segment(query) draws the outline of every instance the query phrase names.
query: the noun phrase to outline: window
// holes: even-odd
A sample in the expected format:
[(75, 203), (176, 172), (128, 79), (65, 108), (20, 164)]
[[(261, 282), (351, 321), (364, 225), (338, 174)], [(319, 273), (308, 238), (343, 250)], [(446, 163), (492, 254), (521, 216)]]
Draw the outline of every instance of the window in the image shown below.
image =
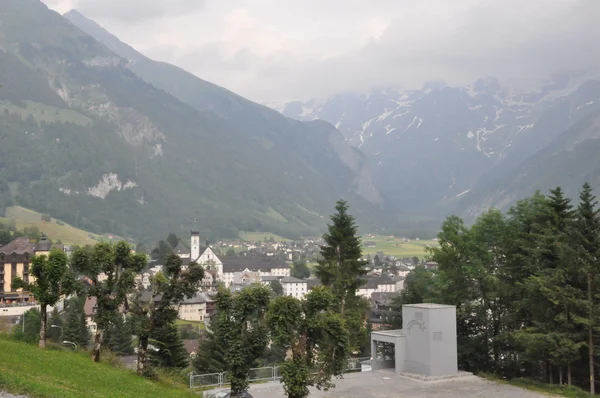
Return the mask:
[(14, 253), (12, 255), (12, 261), (15, 262), (17, 261), (17, 255), (18, 254)]
[(4, 262), (5, 258), (5, 254), (4, 253), (0, 253), (0, 262)]
[(27, 253), (24, 254), (24, 259), (25, 261), (29, 261), (29, 254)]

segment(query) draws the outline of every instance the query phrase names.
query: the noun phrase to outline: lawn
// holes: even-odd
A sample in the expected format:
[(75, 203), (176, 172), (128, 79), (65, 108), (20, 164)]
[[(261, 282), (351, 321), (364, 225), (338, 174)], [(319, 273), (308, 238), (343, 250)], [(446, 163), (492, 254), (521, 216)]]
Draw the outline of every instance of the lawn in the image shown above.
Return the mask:
[(42, 214), (19, 206), (14, 206), (7, 209), (5, 218), (0, 218), (0, 222), (7, 222), (10, 220), (15, 220), (18, 229), (22, 229), (26, 227), (36, 227), (47, 236), (54, 241), (59, 240), (64, 244), (83, 245), (94, 244), (101, 240), (109, 240), (106, 236), (94, 234), (88, 232), (77, 228), (65, 223), (60, 224), (55, 218), (50, 222), (42, 222)]
[[(417, 257), (422, 258), (426, 256), (426, 247), (433, 247), (437, 246), (437, 242), (434, 240), (410, 240), (409, 242), (405, 242), (401, 239), (393, 236), (373, 235), (366, 235), (361, 237), (363, 244), (362, 250), (364, 255), (369, 254), (373, 255), (378, 252), (382, 252), (387, 255), (395, 256), (399, 258), (406, 257)], [(375, 242), (375, 247), (366, 247), (364, 242)]]
[(501, 379), (497, 376), (488, 374), (477, 374), (479, 376), (498, 383), (505, 383), (532, 391), (534, 391), (554, 396), (562, 396), (572, 398), (581, 398), (590, 397), (589, 393), (577, 387), (565, 385), (548, 384), (523, 378), (517, 378), (510, 380)]
[(259, 241), (264, 241), (265, 237), (270, 240), (271, 236), (277, 242), (286, 242), (290, 240), (284, 237), (268, 232), (243, 232), (238, 236), (244, 241), (252, 243)]
[(106, 363), (93, 363), (87, 353), (75, 353), (67, 351), (47, 349), (43, 351), (36, 346), (12, 341), (5, 336), (0, 336), (0, 389), (13, 393), (24, 394), (31, 398), (81, 398), (104, 397), (116, 398), (145, 397), (191, 397), (198, 396), (183, 388), (172, 387), (137, 376), (133, 371), (116, 368)]
[(204, 330), (205, 328), (205, 323), (200, 321), (192, 321), (177, 319), (176, 321), (176, 325), (191, 325), (196, 327), (200, 329), (200, 330)]

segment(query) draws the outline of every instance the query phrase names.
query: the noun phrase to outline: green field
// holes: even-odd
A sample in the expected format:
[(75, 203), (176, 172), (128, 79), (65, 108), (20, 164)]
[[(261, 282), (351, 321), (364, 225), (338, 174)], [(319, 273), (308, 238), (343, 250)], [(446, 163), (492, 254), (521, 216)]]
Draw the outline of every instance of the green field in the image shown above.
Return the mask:
[(238, 236), (244, 241), (252, 243), (259, 241), (264, 241), (265, 237), (269, 240), (272, 236), (276, 242), (289, 241), (289, 239), (283, 237), (269, 232), (243, 232)]
[(179, 319), (176, 320), (176, 325), (191, 325), (196, 327), (201, 330), (204, 330), (205, 328), (205, 323), (200, 321), (191, 321)]
[[(422, 258), (426, 256), (426, 247), (437, 247), (437, 241), (433, 240), (410, 240), (409, 242), (405, 242), (401, 239), (393, 236), (373, 235), (365, 235), (361, 237), (363, 244), (363, 254), (369, 254), (373, 255), (378, 252), (382, 252), (386, 255), (395, 256), (399, 258), (406, 257), (417, 257)], [(364, 242), (375, 242), (375, 247), (366, 247)]]
[[(62, 225), (58, 224), (56, 218), (49, 222), (42, 222), (42, 214), (19, 206), (14, 206), (7, 209), (5, 218), (0, 218), (0, 222), (7, 223), (11, 220), (14, 220), (18, 229), (22, 229), (26, 227), (36, 227), (44, 234), (54, 241), (59, 240), (64, 244), (83, 245), (94, 244), (102, 240), (111, 240), (108, 236), (93, 234), (77, 228), (65, 223)], [(113, 239), (118, 238), (113, 236)]]
[(116, 398), (147, 397), (162, 397), (169, 398), (198, 396), (183, 387), (174, 387), (137, 376), (133, 371), (114, 367), (107, 363), (93, 363), (88, 353), (75, 353), (68, 351), (51, 349), (41, 350), (37, 346), (11, 341), (4, 335), (0, 335), (0, 390), (18, 394), (24, 394), (31, 398), (84, 398), (99, 397)]

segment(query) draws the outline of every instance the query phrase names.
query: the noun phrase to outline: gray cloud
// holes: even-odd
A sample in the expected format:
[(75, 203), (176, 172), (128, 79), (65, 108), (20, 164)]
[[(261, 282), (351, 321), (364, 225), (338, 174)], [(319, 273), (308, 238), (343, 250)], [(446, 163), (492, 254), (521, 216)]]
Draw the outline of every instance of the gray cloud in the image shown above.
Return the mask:
[(145, 20), (163, 17), (176, 16), (196, 11), (205, 7), (205, 0), (75, 0), (75, 7), (82, 13), (90, 18), (110, 19), (124, 21), (131, 23), (138, 23)]
[(216, 83), (257, 101), (266, 102), (322, 97), (343, 91), (364, 91), (375, 87), (396, 86), (415, 89), (432, 80), (443, 80), (451, 84), (464, 84), (489, 75), (502, 79), (517, 78), (541, 78), (561, 70), (580, 70), (599, 66), (600, 29), (596, 27), (600, 8), (599, 0), (360, 0), (227, 0), (206, 0), (206, 4), (188, 0), (47, 0), (57, 3), (77, 2), (80, 11), (101, 23), (122, 39), (153, 58), (177, 64), (205, 79)]

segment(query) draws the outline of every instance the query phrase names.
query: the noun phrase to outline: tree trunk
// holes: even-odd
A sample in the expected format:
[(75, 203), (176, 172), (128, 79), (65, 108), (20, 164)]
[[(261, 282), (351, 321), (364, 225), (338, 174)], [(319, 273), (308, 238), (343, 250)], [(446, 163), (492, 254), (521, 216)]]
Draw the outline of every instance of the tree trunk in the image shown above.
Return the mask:
[(552, 366), (549, 362), (547, 367), (548, 371), (548, 376), (549, 384), (553, 384), (553, 371)]
[(47, 305), (45, 304), (41, 304), (40, 307), (41, 322), (40, 323), (39, 345), (40, 348), (45, 348), (46, 346), (46, 337), (47, 315)]
[(102, 330), (98, 328), (97, 327), (96, 332), (94, 338), (93, 352), (92, 355), (93, 362), (98, 362), (100, 361), (100, 357), (102, 340)]
[(137, 373), (139, 376), (143, 376), (145, 371), (145, 367), (147, 354), (148, 340), (148, 336), (140, 336), (139, 340), (137, 358)]
[(592, 290), (592, 280), (593, 276), (590, 274), (588, 274), (588, 288), (587, 294), (589, 309), (588, 341), (589, 351), (589, 366), (590, 388), (590, 394), (593, 395), (595, 394), (594, 353), (593, 328), (594, 324), (593, 319), (593, 311)]
[(563, 386), (563, 370), (561, 365), (559, 368), (559, 385)]
[(572, 383), (571, 369), (571, 365), (570, 362), (567, 366), (567, 382), (570, 387)]

